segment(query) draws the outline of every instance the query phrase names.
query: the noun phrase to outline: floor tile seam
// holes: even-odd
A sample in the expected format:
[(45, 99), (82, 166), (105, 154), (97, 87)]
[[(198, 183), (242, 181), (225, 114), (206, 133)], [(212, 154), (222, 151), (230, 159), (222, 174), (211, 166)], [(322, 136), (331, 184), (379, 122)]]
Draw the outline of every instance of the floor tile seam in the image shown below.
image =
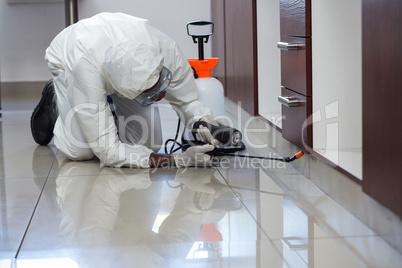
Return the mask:
[[(242, 204), (249, 214), (253, 219), (257, 225), (258, 226), (260, 227), (262, 231), (266, 234), (266, 237), (270, 240), (269, 236), (267, 234), (260, 224), (251, 212), (243, 201), (244, 200), (240, 199), (239, 200)], [(231, 190), (233, 194), (237, 194), (236, 193), (233, 188), (229, 183), (227, 180), (219, 170), (218, 171), (220, 175), (224, 180), (227, 185)]]
[(24, 242), (25, 238), (27, 234), (32, 221), (36, 211), (37, 211), (38, 206), (42, 196), (48, 180), (49, 178), (49, 176), (53, 166), (57, 159), (54, 156), (53, 162), (46, 177), (46, 179), (42, 187), (41, 191), (39, 195), (36, 203), (34, 207), (30, 218), (25, 229), (25, 231), (21, 239), (19, 246), (15, 255), (14, 259), (17, 259), (20, 251)]
[[(251, 218), (253, 219), (255, 223), (264, 235), (268, 240), (267, 240), (275, 250), (277, 254), (281, 257), (284, 263), (287, 267), (291, 267), (283, 257), (283, 256), (282, 252), (278, 249), (271, 239), (268, 234), (261, 225), (251, 212), (242, 199), (239, 199), (243, 206), (246, 210)], [(233, 193), (234, 194), (236, 194), (234, 190), (223, 175), (219, 169), (218, 171), (219, 173)]]
[(230, 185), (229, 181), (228, 184), (234, 189), (235, 189), (247, 191), (257, 192), (261, 193), (266, 194), (277, 196), (279, 196), (283, 197), (285, 195), (284, 193), (280, 193), (274, 192), (258, 189), (247, 188), (238, 186)]
[(17, 259), (18, 257), (18, 255), (21, 249), (26, 236), (33, 218), (36, 211), (42, 195), (44, 190), (44, 188), (46, 184), (46, 182), (45, 182), (38, 197), (37, 201), (34, 206), (32, 212), (25, 229), (24, 233), (22, 237), (19, 245), (15, 255), (14, 259)]

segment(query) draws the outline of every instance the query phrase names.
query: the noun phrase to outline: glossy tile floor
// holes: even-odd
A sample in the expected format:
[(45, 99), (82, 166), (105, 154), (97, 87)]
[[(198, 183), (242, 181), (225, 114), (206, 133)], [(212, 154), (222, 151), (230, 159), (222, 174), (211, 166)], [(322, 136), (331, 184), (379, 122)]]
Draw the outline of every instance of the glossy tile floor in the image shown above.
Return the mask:
[[(4, 111), (0, 124), (1, 153), (0, 158), (1, 241), (0, 252), (0, 267), (94, 267), (324, 267), (402, 267), (402, 256), (371, 230), (331, 199), (289, 164), (228, 158), (217, 168), (189, 169), (155, 169), (147, 170), (103, 168), (98, 161), (71, 162), (53, 146), (37, 146), (31, 137), (29, 125), (30, 111)], [(175, 124), (175, 119), (164, 121), (165, 136), (173, 135)]]

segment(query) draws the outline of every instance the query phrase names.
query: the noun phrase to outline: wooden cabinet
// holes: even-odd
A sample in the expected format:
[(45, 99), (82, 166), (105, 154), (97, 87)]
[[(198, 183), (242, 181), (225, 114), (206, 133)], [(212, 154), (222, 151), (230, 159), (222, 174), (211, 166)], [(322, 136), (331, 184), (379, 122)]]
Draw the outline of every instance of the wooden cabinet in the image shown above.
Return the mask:
[(225, 89), (225, 95), (235, 103), (240, 103), (241, 107), (252, 115), (258, 114), (258, 84), (257, 73), (256, 12), (256, 0), (215, 0), (211, 2), (212, 20), (216, 25), (216, 32), (212, 38), (212, 53), (214, 57), (219, 57), (220, 61), (213, 74), (221, 81)]
[(303, 149), (308, 149), (312, 148), (312, 135), (311, 126), (306, 122), (312, 111), (312, 80), (311, 33), (311, 0), (280, 0), (280, 25), (281, 39), (277, 47), (281, 49), (281, 74), (282, 94), (278, 99), (282, 104), (282, 136), (286, 139)]

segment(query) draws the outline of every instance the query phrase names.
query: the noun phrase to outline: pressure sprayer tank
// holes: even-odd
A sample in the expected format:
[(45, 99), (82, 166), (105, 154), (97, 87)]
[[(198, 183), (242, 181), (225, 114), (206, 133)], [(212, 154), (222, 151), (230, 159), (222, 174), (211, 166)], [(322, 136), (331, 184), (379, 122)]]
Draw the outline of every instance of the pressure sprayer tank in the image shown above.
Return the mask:
[[(199, 99), (201, 103), (212, 110), (213, 116), (220, 116), (224, 115), (225, 111), (224, 102), (224, 90), (222, 85), (220, 81), (212, 76), (212, 71), (214, 67), (218, 64), (219, 58), (208, 58), (204, 59), (204, 46), (203, 44), (208, 42), (209, 36), (213, 34), (213, 23), (208, 21), (195, 21), (187, 24), (187, 31), (188, 35), (192, 36), (194, 43), (198, 43), (198, 49), (199, 59), (188, 59), (188, 61), (193, 70), (196, 83), (199, 94)], [(206, 34), (190, 34), (189, 26), (206, 26), (211, 25), (212, 27), (210, 32)]]

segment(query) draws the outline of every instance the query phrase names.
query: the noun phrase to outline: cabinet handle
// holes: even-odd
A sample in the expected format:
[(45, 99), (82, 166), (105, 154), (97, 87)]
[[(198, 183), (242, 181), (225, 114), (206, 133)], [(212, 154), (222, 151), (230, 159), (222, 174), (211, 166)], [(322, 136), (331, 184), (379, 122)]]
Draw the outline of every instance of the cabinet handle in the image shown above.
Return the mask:
[(277, 45), (278, 48), (284, 50), (299, 50), (304, 48), (305, 46), (305, 44), (301, 43), (292, 43), (282, 42), (278, 42)]
[(278, 100), (282, 105), (289, 107), (298, 107), (303, 101), (298, 99), (294, 97), (286, 96), (280, 96), (279, 95)]

